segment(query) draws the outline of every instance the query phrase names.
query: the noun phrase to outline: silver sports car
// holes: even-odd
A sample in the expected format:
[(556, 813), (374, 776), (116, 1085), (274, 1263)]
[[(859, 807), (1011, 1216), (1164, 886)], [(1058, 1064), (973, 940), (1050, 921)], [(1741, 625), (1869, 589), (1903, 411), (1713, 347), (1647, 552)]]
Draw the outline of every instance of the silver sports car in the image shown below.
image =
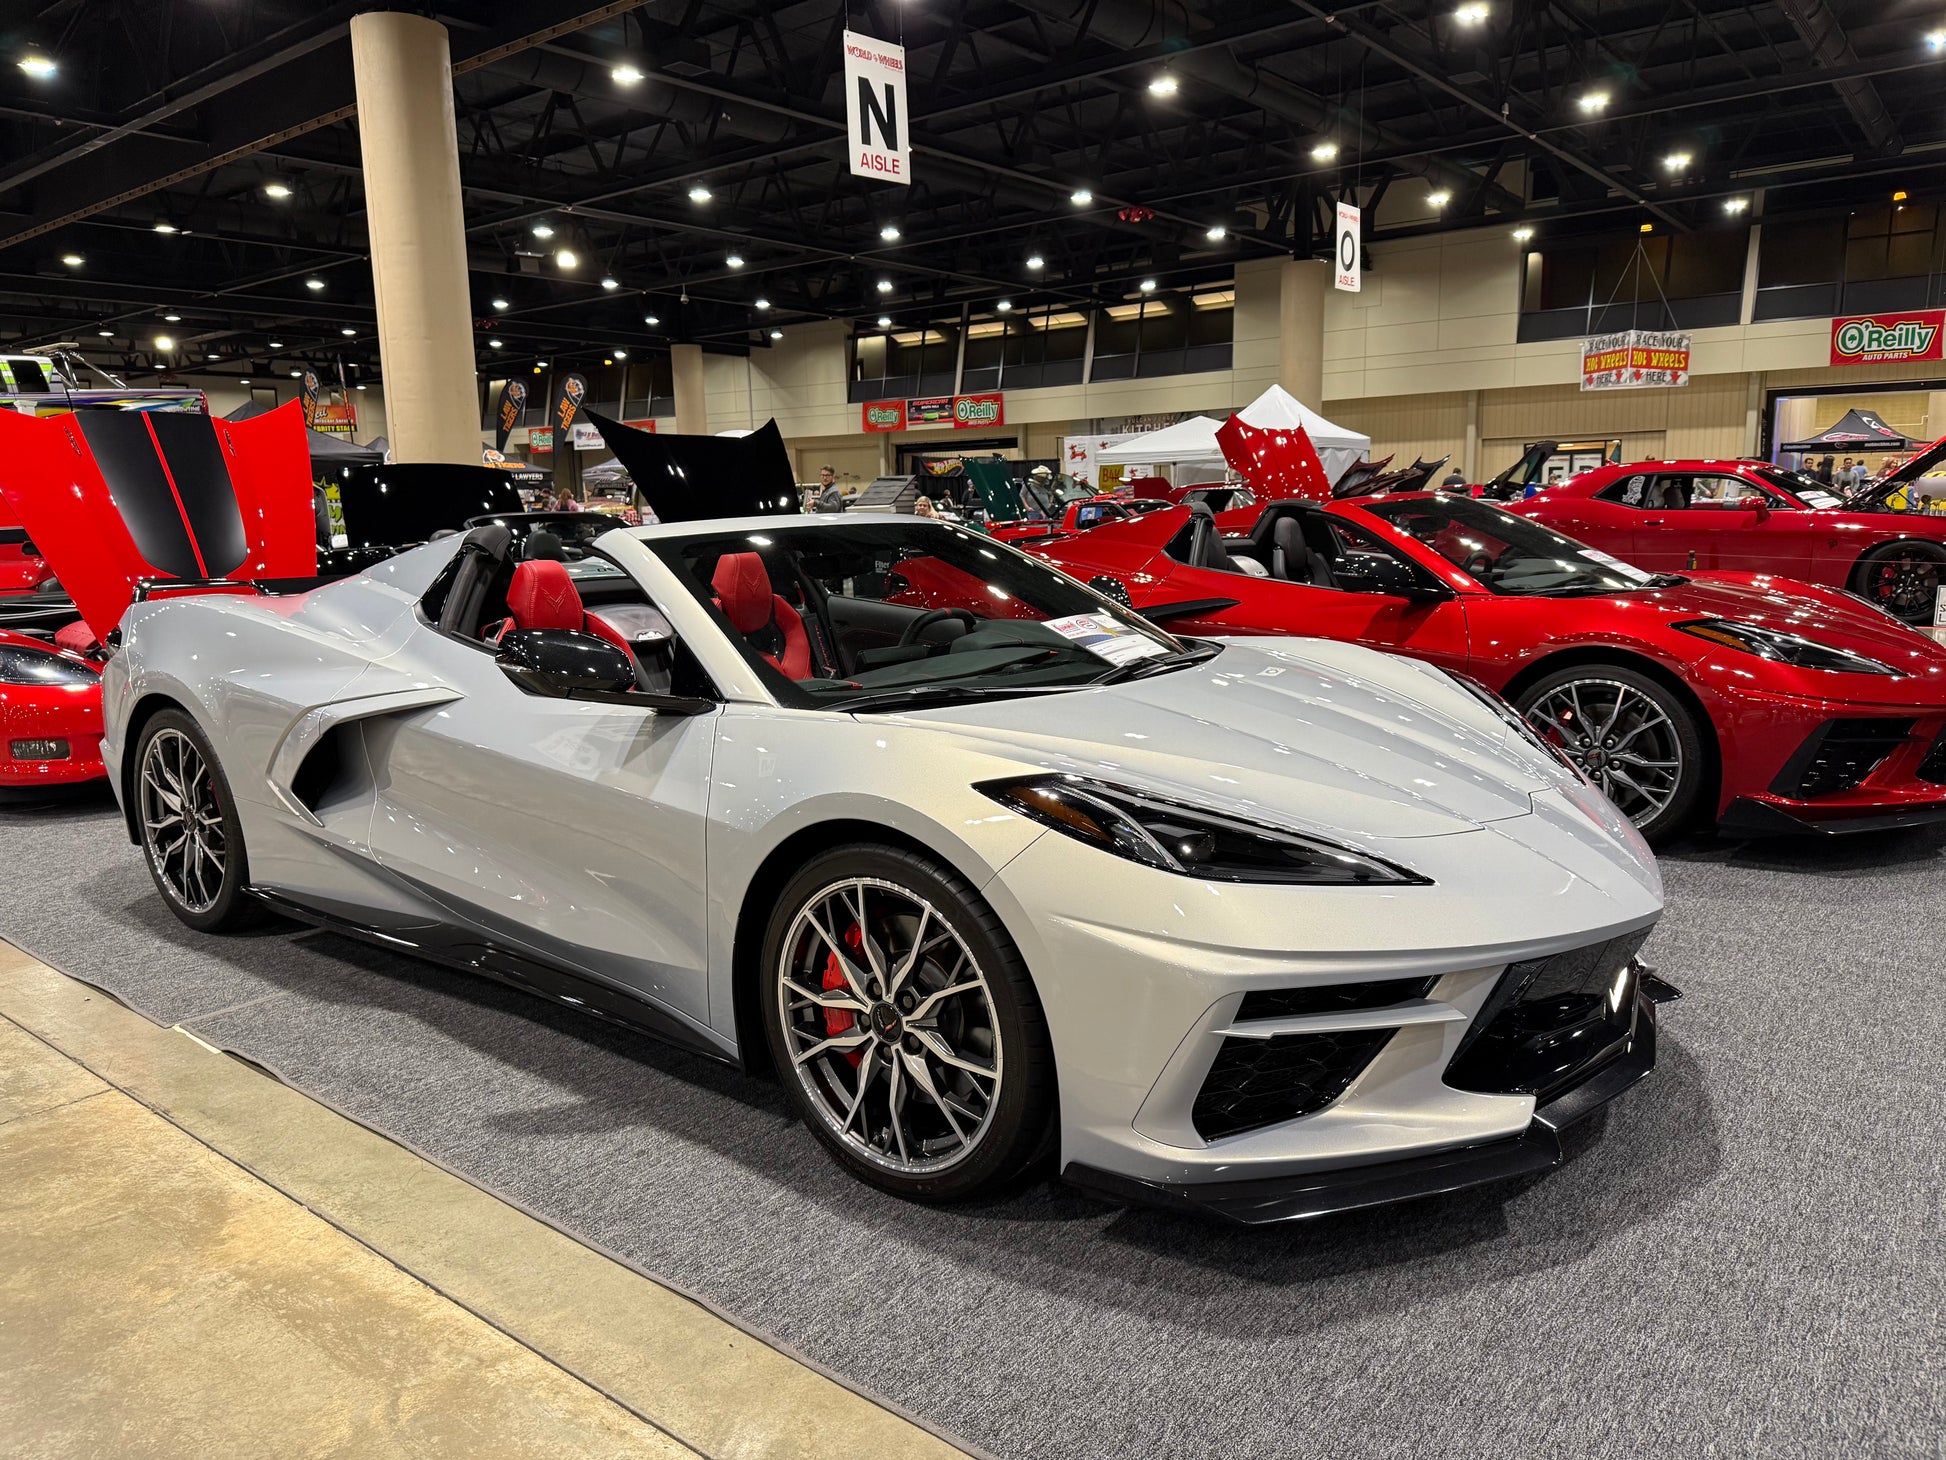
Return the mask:
[(903, 1196), (941, 1201), (986, 1193), (1047, 1162), (1095, 1192), (1260, 1222), (1353, 1208), (1539, 1169), (1560, 1158), (1555, 1134), (1651, 1068), (1661, 984), (1634, 957), (1663, 906), (1656, 864), (1627, 821), (1487, 693), (1427, 666), (1342, 644), (1298, 639), (1185, 641), (1013, 549), (958, 527), (918, 519), (786, 516), (615, 530), (566, 554), (553, 537), (484, 525), (297, 597), (228, 593), (135, 604), (105, 674), (106, 764), (162, 897), (194, 929), (226, 929), (267, 907), (491, 976), (746, 1066), (774, 1068), (810, 1130), (857, 1176)]

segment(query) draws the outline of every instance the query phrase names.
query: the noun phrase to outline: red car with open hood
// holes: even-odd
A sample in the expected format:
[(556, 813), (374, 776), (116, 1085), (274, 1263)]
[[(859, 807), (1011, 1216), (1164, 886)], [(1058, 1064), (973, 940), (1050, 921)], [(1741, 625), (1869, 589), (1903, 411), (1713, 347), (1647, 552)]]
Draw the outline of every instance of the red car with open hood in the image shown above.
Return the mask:
[(84, 781), (102, 775), (100, 670), (123, 612), (138, 594), (249, 590), (254, 579), (309, 579), (318, 569), (309, 454), (299, 407), (294, 405), (234, 424), (191, 412), (80, 411), (43, 420), (0, 411), (0, 495), (17, 528), (57, 576), (80, 619), (55, 631), (0, 631), (0, 788)]
[(1700, 819), (1733, 832), (1860, 830), (1946, 818), (1946, 647), (1841, 591), (1749, 573), (1648, 573), (1468, 495), (1422, 492), (1396, 496), (1269, 503), (1246, 538), (1225, 538), (1209, 514), (1176, 507), (1029, 549), (1177, 631), (1205, 635), (1305, 635), (1353, 641), (1420, 659), (1504, 695), (1535, 732), (1600, 786), (1648, 837), (1665, 837)]
[(1902, 467), (1859, 489), (1843, 493), (1765, 462), (1746, 460), (1688, 460), (1601, 466), (1508, 506), (1509, 510), (1652, 571), (1729, 570), (1786, 577), (1848, 590), (1911, 624), (1931, 624), (1938, 590), (1946, 581), (1946, 516), (1892, 509), (1887, 500), (1946, 459), (1946, 438), (1920, 451)]

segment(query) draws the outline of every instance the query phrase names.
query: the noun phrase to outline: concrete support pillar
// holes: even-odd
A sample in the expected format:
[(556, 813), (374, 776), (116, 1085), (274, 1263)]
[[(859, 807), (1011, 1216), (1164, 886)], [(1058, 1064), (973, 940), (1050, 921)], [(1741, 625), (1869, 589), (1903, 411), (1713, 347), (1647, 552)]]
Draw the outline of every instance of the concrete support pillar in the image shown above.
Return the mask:
[(351, 33), (364, 186), (388, 427), (394, 461), (478, 463), (482, 445), (448, 35), (444, 27), (419, 15), (373, 11), (352, 17)]
[(676, 431), (681, 434), (708, 434), (707, 410), (704, 392), (704, 373), (702, 348), (693, 344), (676, 344), (671, 347), (671, 358), (676, 418)]
[(1326, 295), (1331, 283), (1331, 265), (1327, 260), (1285, 260), (1281, 266), (1280, 295), (1279, 383), (1291, 394), (1315, 411), (1323, 409), (1324, 312)]
[(1465, 438), (1460, 468), (1468, 483), (1477, 483), (1483, 480), (1480, 474), (1481, 438), (1481, 392), (1477, 389), (1465, 392)]
[[(1764, 371), (1751, 371), (1747, 377), (1743, 453), (1747, 456), (1756, 456), (1760, 449), (1764, 422), (1765, 380)], [(1773, 454), (1776, 443), (1772, 442)]]

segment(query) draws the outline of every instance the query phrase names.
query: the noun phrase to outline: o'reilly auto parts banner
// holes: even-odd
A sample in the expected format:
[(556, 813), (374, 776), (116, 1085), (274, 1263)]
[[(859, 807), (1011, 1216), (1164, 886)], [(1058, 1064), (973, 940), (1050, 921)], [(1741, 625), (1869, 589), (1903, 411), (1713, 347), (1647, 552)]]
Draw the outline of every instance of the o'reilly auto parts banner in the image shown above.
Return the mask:
[(1686, 333), (1632, 330), (1590, 338), (1583, 343), (1582, 390), (1682, 386), (1688, 382), (1691, 359), (1691, 337)]
[(550, 415), (550, 422), (553, 428), (564, 436), (571, 430), (580, 406), (585, 398), (587, 387), (586, 379), (578, 373), (570, 373), (562, 377), (557, 387)]
[(1941, 344), (1946, 335), (1946, 310), (1918, 310), (1901, 313), (1837, 318), (1832, 319), (1829, 363), (1833, 367), (1866, 364), (1938, 361), (1946, 357)]
[(495, 417), (495, 449), (504, 452), (510, 433), (518, 424), (525, 410), (528, 392), (525, 382), (517, 379), (509, 379), (504, 384), (496, 406)]
[(893, 431), (922, 426), (949, 425), (956, 429), (984, 429), (1002, 426), (1004, 422), (1004, 398), (1001, 392), (968, 395), (868, 402), (862, 406), (862, 428), (866, 431)]

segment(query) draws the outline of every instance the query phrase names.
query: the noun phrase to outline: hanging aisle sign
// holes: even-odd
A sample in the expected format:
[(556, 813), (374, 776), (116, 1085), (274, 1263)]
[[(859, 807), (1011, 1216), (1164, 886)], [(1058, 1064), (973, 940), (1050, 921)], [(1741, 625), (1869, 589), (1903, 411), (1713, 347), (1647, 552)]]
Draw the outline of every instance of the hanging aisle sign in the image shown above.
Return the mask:
[(1583, 344), (1582, 390), (1649, 387), (1674, 387), (1688, 384), (1691, 356), (1691, 337), (1685, 333), (1633, 330), (1589, 338)]
[(849, 171), (854, 175), (909, 185), (909, 116), (906, 103), (905, 61), (903, 48), (848, 30), (843, 33)]
[(1336, 206), (1335, 246), (1334, 250), (1335, 286), (1339, 291), (1361, 292), (1361, 211), (1358, 206), (1340, 201)]

